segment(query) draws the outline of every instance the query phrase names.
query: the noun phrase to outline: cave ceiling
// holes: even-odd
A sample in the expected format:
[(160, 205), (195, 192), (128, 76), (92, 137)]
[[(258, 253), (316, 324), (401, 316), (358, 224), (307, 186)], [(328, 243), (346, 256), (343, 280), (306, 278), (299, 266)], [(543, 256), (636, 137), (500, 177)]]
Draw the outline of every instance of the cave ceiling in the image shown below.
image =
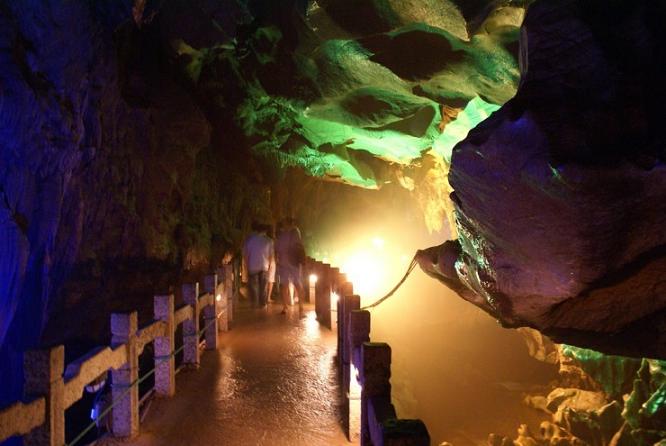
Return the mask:
[[(636, 354), (638, 343), (663, 345), (664, 277), (664, 145), (659, 122), (663, 100), (664, 41), (657, 29), (666, 13), (663, 2), (618, 2), (614, 8), (603, 2), (564, 1), (559, 2), (392, 0), (323, 0), (277, 4), (257, 1), (235, 6), (246, 19), (231, 33), (182, 30), (164, 39), (174, 61), (201, 99), (214, 123), (230, 120), (241, 130), (253, 153), (275, 167), (295, 166), (314, 177), (374, 190), (392, 182), (412, 191), (423, 209), (428, 227), (439, 230), (448, 220), (455, 240), (422, 257), (421, 267), (508, 326), (532, 326), (554, 336), (579, 333), (583, 344), (605, 349), (608, 335), (620, 333), (610, 350)], [(182, 15), (175, 4), (160, 11), (162, 21)], [(208, 10), (200, 15), (212, 30), (216, 16)], [(206, 1), (194, 5), (204, 11)], [(648, 345), (642, 353), (657, 351)]]
[[(296, 166), (311, 176), (374, 190), (392, 182), (414, 191), (424, 210), (430, 229), (440, 229), (451, 207), (446, 194), (429, 194), (435, 180), (447, 186), (445, 177), (428, 171), (435, 165), (440, 172), (446, 172), (453, 146), (465, 137), (469, 131), (515, 94), (519, 78), (517, 46), (519, 31), (528, 2), (502, 1), (463, 2), (426, 0), (398, 1), (361, 1), (328, 0), (303, 4), (286, 2), (280, 7), (266, 3), (234, 4), (241, 24), (230, 34), (220, 22), (229, 15), (229, 9), (217, 14), (206, 1), (186, 5), (186, 9), (197, 9), (200, 22), (196, 28), (169, 26), (171, 33), (164, 40), (172, 57), (217, 120), (233, 119), (248, 140), (254, 154), (279, 167)], [(185, 5), (164, 5), (158, 14), (162, 23), (176, 23)], [(141, 16), (150, 17), (148, 8)]]

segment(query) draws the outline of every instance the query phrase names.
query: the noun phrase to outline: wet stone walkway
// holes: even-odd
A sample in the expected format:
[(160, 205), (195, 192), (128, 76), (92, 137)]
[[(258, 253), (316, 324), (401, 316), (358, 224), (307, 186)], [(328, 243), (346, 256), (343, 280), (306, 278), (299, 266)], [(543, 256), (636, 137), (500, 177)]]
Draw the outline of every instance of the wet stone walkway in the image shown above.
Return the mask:
[(341, 400), (335, 364), (336, 337), (335, 333), (319, 325), (310, 306), (306, 306), (306, 318), (299, 319), (297, 308), (292, 308), (288, 315), (280, 315), (281, 305), (273, 304), (266, 310), (252, 309), (242, 303), (236, 313), (233, 330), (220, 336), (221, 348), (215, 352), (207, 351), (202, 355), (201, 366), (198, 371), (183, 370), (177, 377), (177, 390), (175, 398), (154, 400), (141, 427), (141, 435), (129, 444), (140, 445), (183, 445), (192, 446), (205, 445), (348, 446), (341, 423)]

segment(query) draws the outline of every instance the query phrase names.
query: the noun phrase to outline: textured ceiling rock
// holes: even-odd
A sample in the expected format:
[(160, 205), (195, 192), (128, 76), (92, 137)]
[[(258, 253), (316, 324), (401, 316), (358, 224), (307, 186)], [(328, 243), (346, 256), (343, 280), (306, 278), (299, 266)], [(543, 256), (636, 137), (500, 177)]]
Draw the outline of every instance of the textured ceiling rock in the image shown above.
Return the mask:
[(463, 296), (498, 318), (507, 326), (531, 326), (558, 337), (608, 350), (634, 354), (666, 356), (666, 166), (666, 154), (659, 109), (666, 98), (662, 81), (657, 81), (666, 63), (666, 46), (656, 24), (666, 19), (663, 3), (638, 2), (626, 3), (621, 12), (599, 2), (568, 1), (534, 3), (527, 15), (521, 35), (522, 71), (517, 96), (475, 129), (454, 149), (449, 179), (453, 188), (459, 243), (422, 253), (422, 264), (429, 272), (468, 287)]
[[(342, 0), (311, 2), (304, 17), (299, 16), (300, 4), (291, 4), (293, 15), (288, 13), (289, 6), (264, 14), (262, 20), (252, 22), (233, 40), (209, 39), (208, 44), (185, 37), (171, 40), (176, 58), (212, 114), (223, 114), (237, 121), (256, 153), (282, 165), (300, 167), (313, 176), (371, 189), (378, 188), (388, 182), (403, 182), (406, 170), (423, 163), (427, 151), (449, 160), (451, 147), (464, 136), (471, 126), (461, 132), (460, 125), (473, 126), (514, 95), (519, 75), (515, 45), (527, 2), (475, 2), (475, 7), (462, 8), (452, 2), (416, 1), (406, 2), (378, 1), (349, 2)], [(441, 112), (446, 107), (469, 111), (458, 115), (463, 118), (449, 133), (445, 124), (456, 119)]]

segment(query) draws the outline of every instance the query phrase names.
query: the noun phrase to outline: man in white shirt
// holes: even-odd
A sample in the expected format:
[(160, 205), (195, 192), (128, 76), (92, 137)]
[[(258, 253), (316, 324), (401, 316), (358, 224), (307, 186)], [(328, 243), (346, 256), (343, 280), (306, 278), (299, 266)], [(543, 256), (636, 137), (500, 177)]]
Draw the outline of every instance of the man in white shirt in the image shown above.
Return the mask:
[(248, 276), (248, 282), (251, 293), (252, 303), (253, 307), (265, 308), (267, 305), (267, 286), (269, 270), (271, 263), (274, 262), (274, 247), (273, 240), (266, 235), (266, 226), (257, 223), (252, 224), (253, 232), (247, 238), (244, 243), (243, 250), (243, 260)]

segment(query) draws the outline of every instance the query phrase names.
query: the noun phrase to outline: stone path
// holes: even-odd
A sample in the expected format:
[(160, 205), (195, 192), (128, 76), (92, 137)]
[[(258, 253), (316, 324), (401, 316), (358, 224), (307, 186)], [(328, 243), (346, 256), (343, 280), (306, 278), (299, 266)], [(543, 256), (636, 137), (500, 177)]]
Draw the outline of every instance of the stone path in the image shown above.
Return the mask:
[(336, 334), (319, 325), (310, 306), (304, 319), (298, 319), (298, 310), (294, 307), (287, 316), (279, 314), (281, 306), (274, 304), (267, 310), (254, 310), (241, 304), (237, 312), (233, 331), (221, 335), (221, 348), (214, 352), (204, 352), (199, 371), (183, 371), (177, 377), (177, 393), (175, 398), (153, 401), (138, 438), (129, 444), (140, 446), (167, 445), (225, 445), (324, 446), (349, 445), (343, 433), (341, 421), (341, 401), (334, 358), (336, 347)]

